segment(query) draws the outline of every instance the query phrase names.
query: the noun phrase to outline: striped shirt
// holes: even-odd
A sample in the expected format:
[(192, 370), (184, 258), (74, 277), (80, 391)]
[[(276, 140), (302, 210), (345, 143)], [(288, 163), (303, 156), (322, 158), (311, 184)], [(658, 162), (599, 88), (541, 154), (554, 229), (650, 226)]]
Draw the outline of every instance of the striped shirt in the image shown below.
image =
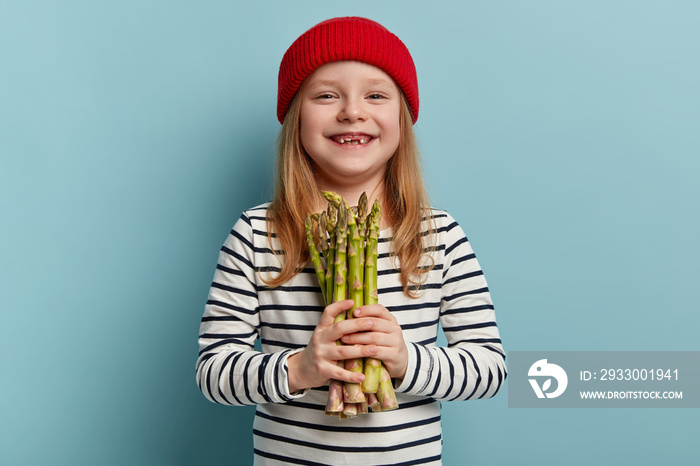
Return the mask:
[[(405, 378), (395, 384), (400, 409), (366, 414), (343, 420), (323, 414), (329, 390), (326, 386), (290, 394), (286, 361), (290, 354), (302, 350), (308, 342), (324, 308), (322, 295), (313, 268), (308, 267), (282, 286), (269, 289), (259, 276), (267, 271), (279, 271), (279, 263), (268, 243), (265, 217), (268, 203), (244, 212), (231, 231), (222, 248), (201, 323), (196, 371), (197, 382), (205, 397), (214, 402), (229, 405), (258, 405), (253, 427), (255, 464), (266, 465), (296, 464), (307, 465), (390, 465), (441, 464), (441, 402), (492, 397), (498, 392), (506, 377), (505, 357), (496, 323), (494, 309), (484, 276), (464, 232), (451, 216), (443, 211), (432, 209), (436, 229), (430, 249), (434, 266), (421, 286), (419, 299), (408, 298), (403, 291), (395, 258), (390, 255), (391, 229), (382, 231), (378, 248), (378, 282), (379, 302), (389, 310), (401, 325), (409, 356)], [(435, 346), (440, 325), (448, 342), (448, 347)], [(253, 345), (259, 337), (262, 351), (257, 351)], [(280, 248), (273, 236), (273, 248)]]

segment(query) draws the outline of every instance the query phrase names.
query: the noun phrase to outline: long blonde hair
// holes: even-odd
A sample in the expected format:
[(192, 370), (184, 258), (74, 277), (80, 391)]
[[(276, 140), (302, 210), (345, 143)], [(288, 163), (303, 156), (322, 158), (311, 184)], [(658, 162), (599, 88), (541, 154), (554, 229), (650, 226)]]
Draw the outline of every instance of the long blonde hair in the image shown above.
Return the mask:
[[(277, 142), (276, 176), (274, 198), (269, 208), (267, 218), (268, 239), (272, 248), (273, 229), (284, 255), (280, 272), (275, 277), (261, 278), (269, 286), (279, 286), (295, 276), (310, 261), (304, 227), (304, 220), (307, 213), (312, 212), (323, 199), (310, 158), (302, 146), (300, 135), (300, 93), (296, 94), (290, 105), (281, 128)], [(409, 107), (402, 94), (400, 101), (400, 140), (396, 151), (388, 162), (384, 183), (384, 217), (389, 221), (393, 231), (393, 255), (400, 265), (400, 279), (405, 293), (412, 298), (417, 296), (415, 287), (423, 282), (430, 267), (421, 266), (421, 260), (426, 252), (421, 226), (423, 218), (427, 218), (430, 231), (434, 230), (429, 207), (429, 198), (423, 182), (420, 158)]]

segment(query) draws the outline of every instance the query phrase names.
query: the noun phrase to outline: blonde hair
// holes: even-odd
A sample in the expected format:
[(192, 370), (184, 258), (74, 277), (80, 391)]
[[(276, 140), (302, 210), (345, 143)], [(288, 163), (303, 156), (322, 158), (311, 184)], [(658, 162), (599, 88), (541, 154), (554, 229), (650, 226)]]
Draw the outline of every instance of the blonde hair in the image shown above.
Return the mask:
[[(300, 135), (300, 93), (298, 92), (290, 104), (277, 140), (276, 176), (274, 198), (268, 210), (267, 220), (268, 242), (279, 259), (279, 252), (272, 247), (273, 230), (284, 255), (280, 272), (276, 276), (262, 279), (269, 286), (279, 286), (295, 276), (310, 261), (304, 227), (304, 220), (307, 213), (312, 212), (323, 199), (310, 158), (302, 146)], [(421, 224), (425, 216), (431, 234), (434, 230), (434, 224), (429, 208), (429, 198), (423, 182), (419, 151), (413, 129), (412, 115), (403, 93), (400, 102), (400, 140), (396, 151), (388, 162), (384, 183), (383, 215), (393, 229), (393, 246), (392, 255), (400, 264), (400, 280), (405, 293), (411, 297), (416, 297), (416, 285), (423, 283), (432, 265), (425, 267), (420, 264), (426, 252)]]

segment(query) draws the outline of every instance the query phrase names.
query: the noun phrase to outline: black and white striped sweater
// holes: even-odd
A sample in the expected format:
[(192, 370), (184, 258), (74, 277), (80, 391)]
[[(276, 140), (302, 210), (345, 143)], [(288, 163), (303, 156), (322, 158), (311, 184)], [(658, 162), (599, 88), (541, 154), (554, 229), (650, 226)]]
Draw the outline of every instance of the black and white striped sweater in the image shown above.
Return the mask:
[[(256, 464), (351, 465), (389, 465), (440, 464), (442, 441), (440, 414), (441, 402), (492, 397), (497, 393), (506, 378), (505, 356), (496, 323), (493, 305), (483, 274), (464, 232), (451, 216), (444, 211), (431, 210), (438, 230), (434, 238), (432, 255), (435, 265), (415, 300), (403, 293), (394, 259), (390, 257), (391, 229), (382, 231), (379, 245), (378, 278), (379, 302), (391, 311), (401, 326), (408, 347), (409, 359), (405, 378), (396, 387), (400, 409), (342, 420), (323, 414), (328, 392), (326, 387), (293, 394), (289, 392), (286, 361), (289, 355), (306, 346), (323, 310), (323, 300), (313, 269), (309, 267), (282, 286), (270, 290), (260, 279), (259, 270), (279, 270), (279, 264), (268, 243), (265, 218), (266, 204), (244, 212), (222, 247), (201, 325), (199, 340), (200, 351), (196, 366), (197, 383), (206, 397), (213, 402), (230, 405), (258, 405), (253, 428)], [(447, 347), (436, 347), (439, 324), (449, 342)], [(253, 345), (257, 338), (261, 339), (262, 352), (256, 351)]]

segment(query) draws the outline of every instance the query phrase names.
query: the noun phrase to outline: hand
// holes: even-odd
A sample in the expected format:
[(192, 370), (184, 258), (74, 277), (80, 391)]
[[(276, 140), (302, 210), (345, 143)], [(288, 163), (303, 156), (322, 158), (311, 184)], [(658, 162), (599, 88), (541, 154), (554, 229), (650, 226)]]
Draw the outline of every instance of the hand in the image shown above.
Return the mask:
[(376, 347), (368, 346), (351, 346), (339, 345), (335, 342), (345, 335), (372, 329), (375, 324), (371, 319), (353, 319), (334, 323), (335, 317), (352, 308), (354, 302), (350, 300), (344, 300), (330, 305), (325, 308), (320, 320), (306, 348), (300, 352), (290, 356), (287, 361), (289, 377), (289, 388), (291, 393), (307, 388), (322, 386), (328, 383), (332, 379), (355, 383), (361, 383), (364, 379), (364, 375), (348, 371), (336, 363), (341, 360), (359, 358), (367, 356), (375, 357)]
[(355, 319), (349, 321), (362, 322), (359, 328), (366, 331), (345, 334), (341, 339), (346, 345), (362, 345), (366, 348), (365, 355), (382, 361), (393, 378), (402, 379), (405, 375), (408, 362), (408, 350), (403, 337), (402, 330), (395, 318), (385, 307), (379, 304), (358, 307), (354, 312)]

